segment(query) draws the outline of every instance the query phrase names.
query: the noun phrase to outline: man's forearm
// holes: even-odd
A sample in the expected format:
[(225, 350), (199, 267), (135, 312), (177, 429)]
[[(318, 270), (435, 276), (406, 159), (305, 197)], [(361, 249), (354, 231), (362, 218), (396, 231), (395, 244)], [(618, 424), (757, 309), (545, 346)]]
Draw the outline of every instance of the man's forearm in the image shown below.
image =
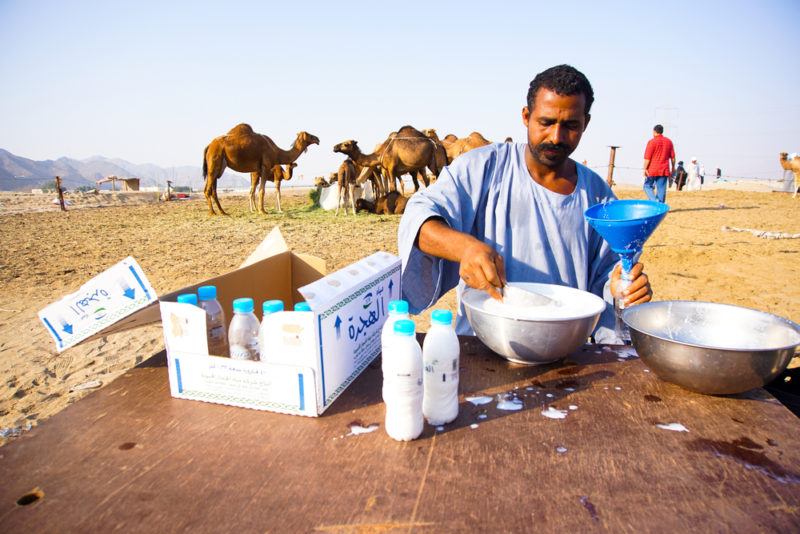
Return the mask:
[(442, 221), (438, 219), (429, 219), (423, 223), (419, 230), (418, 239), (418, 247), (422, 252), (454, 262), (461, 262), (463, 252), (469, 245), (479, 241), (475, 237), (452, 229)]
[(646, 177), (647, 174), (647, 170), (649, 166), (650, 160), (648, 159), (644, 159), (643, 168), (643, 172)]

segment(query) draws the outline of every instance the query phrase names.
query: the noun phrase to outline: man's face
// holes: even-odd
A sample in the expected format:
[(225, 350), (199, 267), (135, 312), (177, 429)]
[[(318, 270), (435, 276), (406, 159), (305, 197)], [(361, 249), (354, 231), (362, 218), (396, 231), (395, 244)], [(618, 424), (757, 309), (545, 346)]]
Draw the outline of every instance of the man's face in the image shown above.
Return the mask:
[(577, 147), (590, 118), (585, 113), (585, 96), (581, 94), (569, 96), (560, 95), (546, 88), (542, 88), (537, 91), (534, 103), (534, 109), (523, 108), (522, 117), (528, 133), (528, 147), (534, 159), (540, 164), (549, 168), (558, 168)]

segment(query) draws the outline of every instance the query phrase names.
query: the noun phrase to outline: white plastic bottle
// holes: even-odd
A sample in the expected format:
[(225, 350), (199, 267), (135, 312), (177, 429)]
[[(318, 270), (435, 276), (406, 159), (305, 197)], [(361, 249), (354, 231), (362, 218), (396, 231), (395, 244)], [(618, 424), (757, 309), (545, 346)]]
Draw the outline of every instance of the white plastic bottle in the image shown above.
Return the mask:
[(382, 328), (381, 337), (381, 343), (382, 347), (386, 347), (393, 333), (394, 324), (399, 320), (404, 319), (409, 319), (408, 304), (405, 300), (391, 300), (388, 305), (388, 316)]
[(271, 321), (274, 317), (274, 314), (284, 311), (284, 303), (280, 300), (269, 300), (262, 303), (262, 321), (258, 333), (258, 341), (260, 357), (261, 361), (268, 361), (269, 353), (270, 342), (274, 333), (274, 329), (271, 325)]
[(234, 314), (230, 324), (228, 335), (230, 346), (230, 357), (233, 359), (244, 360), (259, 360), (258, 334), (259, 328), (259, 322), (253, 311), (254, 307), (253, 298), (238, 298), (233, 301), (233, 310)]
[(460, 348), (457, 336), (452, 326), (452, 313), (448, 310), (434, 310), (431, 317), (431, 326), (425, 337), (423, 344), (423, 364), (424, 368), (423, 381), (424, 388), (423, 401), (423, 413), (430, 425), (441, 425), (449, 423), (456, 419), (459, 409), (458, 399), (459, 365)]
[(207, 337), (209, 354), (214, 355), (223, 356), (228, 353), (228, 347), (226, 331), (226, 323), (224, 311), (221, 305), (217, 299), (217, 291), (215, 286), (202, 286), (198, 288), (199, 305), (206, 311), (207, 317)]
[(390, 437), (399, 441), (409, 441), (415, 439), (421, 434), (424, 424), (422, 409), (423, 386), (422, 381), (422, 351), (416, 340), (414, 322), (406, 319), (400, 319), (394, 325), (392, 339), (384, 348), (383, 363), (383, 397), (386, 407), (385, 430)]

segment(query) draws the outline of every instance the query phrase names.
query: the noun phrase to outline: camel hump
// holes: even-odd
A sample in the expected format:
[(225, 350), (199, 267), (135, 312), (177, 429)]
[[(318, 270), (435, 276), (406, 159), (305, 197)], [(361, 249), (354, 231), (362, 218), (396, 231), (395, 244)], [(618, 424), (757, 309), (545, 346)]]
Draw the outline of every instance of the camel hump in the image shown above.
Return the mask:
[(398, 130), (397, 135), (399, 137), (407, 137), (411, 136), (416, 137), (426, 137), (423, 133), (412, 126), (408, 125), (405, 125)]
[(240, 123), (234, 127), (230, 131), (229, 129), (228, 135), (250, 135), (254, 134), (252, 127), (248, 124), (244, 123)]

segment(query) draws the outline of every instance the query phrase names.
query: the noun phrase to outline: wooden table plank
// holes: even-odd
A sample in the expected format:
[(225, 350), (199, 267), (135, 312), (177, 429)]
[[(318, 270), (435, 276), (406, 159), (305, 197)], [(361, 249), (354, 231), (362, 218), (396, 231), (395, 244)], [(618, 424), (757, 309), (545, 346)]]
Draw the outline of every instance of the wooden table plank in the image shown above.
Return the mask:
[[(436, 531), (558, 529), (796, 531), (800, 525), (800, 421), (762, 389), (729, 398), (698, 395), (659, 380), (637, 359), (620, 359), (621, 348), (587, 346), (562, 363), (541, 367), (516, 366), (500, 359), (472, 338), (462, 338), (461, 407), (459, 418), (441, 431), (427, 425), (421, 439), (408, 443), (393, 442), (383, 431), (380, 366), (374, 362), (322, 417), (314, 419), (261, 412), (170, 398), (165, 367), (139, 367), (58, 414), (0, 451), (0, 531), (185, 531), (254, 530), (338, 532), (411, 530)], [(520, 411), (499, 411), (496, 402), (476, 407), (462, 399), (472, 395), (494, 395), (515, 390), (525, 404)], [(347, 435), (351, 422), (380, 423), (378, 432)], [(35, 486), (42, 489), (44, 497), (25, 507), (15, 502)], [(547, 406), (567, 410), (566, 419), (549, 419), (541, 414)], [(659, 429), (657, 423), (682, 423), (689, 433)]]

